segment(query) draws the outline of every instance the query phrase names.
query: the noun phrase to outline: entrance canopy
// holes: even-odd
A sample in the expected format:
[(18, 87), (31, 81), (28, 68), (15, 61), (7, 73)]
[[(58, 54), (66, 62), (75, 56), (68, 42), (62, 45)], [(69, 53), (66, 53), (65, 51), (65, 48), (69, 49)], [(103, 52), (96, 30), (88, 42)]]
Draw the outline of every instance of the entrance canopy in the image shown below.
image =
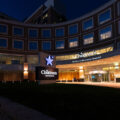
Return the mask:
[(58, 65), (56, 66), (59, 70), (59, 80), (65, 80), (69, 81), (74, 80), (75, 77), (76, 79), (82, 81), (80, 80), (84, 81), (83, 80), (87, 82), (87, 81), (100, 82), (111, 82), (109, 81), (113, 82), (120, 81), (120, 55), (116, 55), (118, 56), (115, 56), (107, 58), (97, 60), (86, 62), (77, 63), (69, 64)]
[(97, 60), (93, 61), (78, 63), (69, 64), (61, 65), (57, 65), (56, 67), (60, 69), (74, 69), (72, 68), (77, 69), (81, 67), (85, 67), (96, 66), (111, 65), (110, 64), (118, 65), (116, 64), (120, 63), (120, 55), (116, 56), (115, 56), (107, 58)]

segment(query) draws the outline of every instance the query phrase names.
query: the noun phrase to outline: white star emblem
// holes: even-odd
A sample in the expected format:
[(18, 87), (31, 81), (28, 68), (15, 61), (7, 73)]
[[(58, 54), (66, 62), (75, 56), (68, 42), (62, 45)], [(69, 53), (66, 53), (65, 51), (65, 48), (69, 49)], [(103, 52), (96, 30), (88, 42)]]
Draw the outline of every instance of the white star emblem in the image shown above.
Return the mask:
[(46, 58), (47, 66), (49, 65), (52, 66), (53, 64), (52, 65), (53, 59), (55, 57), (51, 56), (48, 56), (48, 58)]

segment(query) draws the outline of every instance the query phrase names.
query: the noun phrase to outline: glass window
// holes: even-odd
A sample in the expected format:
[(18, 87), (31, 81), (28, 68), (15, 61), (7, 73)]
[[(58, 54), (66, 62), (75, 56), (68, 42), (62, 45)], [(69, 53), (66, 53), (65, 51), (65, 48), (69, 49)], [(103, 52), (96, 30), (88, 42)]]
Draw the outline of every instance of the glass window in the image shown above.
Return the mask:
[(23, 28), (20, 28), (14, 27), (14, 35), (18, 35), (21, 36), (23, 35)]
[(62, 41), (56, 41), (56, 49), (64, 49), (64, 40), (60, 40)]
[(119, 49), (120, 51), (120, 42), (118, 42), (117, 45), (117, 49)]
[(5, 48), (7, 47), (7, 39), (1, 38), (0, 39), (0, 47)]
[(45, 29), (47, 30), (42, 30), (42, 37), (45, 38), (50, 38), (51, 36), (51, 30), (49, 29)]
[(0, 54), (0, 64), (23, 64), (24, 62), (24, 56), (17, 56), (5, 54)]
[(75, 47), (79, 46), (78, 45), (78, 38), (71, 38), (73, 39), (69, 39), (69, 46), (70, 48)]
[(105, 28), (100, 30), (100, 40), (102, 40), (107, 39), (112, 37), (112, 28), (113, 27), (109, 26)]
[(2, 25), (1, 23), (0, 28), (0, 33), (7, 33), (7, 26), (6, 25)]
[(64, 28), (58, 28), (60, 29), (56, 29), (56, 37), (63, 37), (64, 35)]
[(111, 9), (109, 9), (103, 13), (102, 12), (99, 16), (99, 23), (102, 24), (111, 19)]
[(118, 2), (118, 16), (120, 16), (120, 2)]
[(11, 64), (20, 64), (20, 61), (18, 60), (11, 60)]
[(118, 32), (120, 35), (120, 20), (118, 23)]
[(38, 55), (29, 55), (28, 57), (27, 55), (28, 64), (32, 64), (35, 65), (39, 64), (39, 59)]
[(87, 30), (93, 27), (93, 19), (92, 18), (88, 20), (84, 22), (83, 23), (83, 30)]
[(77, 34), (78, 32), (78, 24), (73, 25), (69, 26), (69, 35)]
[(29, 50), (38, 50), (38, 42), (36, 41), (33, 41), (29, 42)]
[(38, 30), (34, 29), (30, 29), (29, 32), (29, 37), (32, 38), (37, 38), (38, 36)]
[(92, 33), (88, 34), (83, 36), (84, 44), (85, 45), (93, 43), (94, 39), (94, 34)]
[(23, 49), (23, 41), (18, 40), (14, 40), (14, 48), (19, 49)]
[(51, 42), (49, 41), (46, 41), (42, 42), (42, 50), (51, 50)]

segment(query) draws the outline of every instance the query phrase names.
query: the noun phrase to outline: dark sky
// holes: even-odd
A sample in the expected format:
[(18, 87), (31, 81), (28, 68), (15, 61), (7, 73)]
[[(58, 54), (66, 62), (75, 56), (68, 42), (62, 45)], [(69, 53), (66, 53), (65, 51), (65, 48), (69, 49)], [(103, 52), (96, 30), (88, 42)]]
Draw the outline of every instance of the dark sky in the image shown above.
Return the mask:
[[(47, 0), (1, 0), (0, 3), (0, 11), (5, 13), (17, 19), (22, 21), (24, 19), (27, 17), (37, 9), (40, 5), (46, 1)], [(66, 15), (69, 20), (72, 19), (79, 17), (93, 10), (102, 5), (108, 1), (111, 1), (109, 0), (60, 0), (65, 4), (66, 8)]]

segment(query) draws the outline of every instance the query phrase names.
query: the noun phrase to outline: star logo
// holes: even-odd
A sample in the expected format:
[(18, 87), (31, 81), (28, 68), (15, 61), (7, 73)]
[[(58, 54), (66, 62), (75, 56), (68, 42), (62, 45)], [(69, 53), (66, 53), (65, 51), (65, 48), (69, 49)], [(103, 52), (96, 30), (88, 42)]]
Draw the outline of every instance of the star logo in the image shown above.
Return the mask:
[(48, 67), (48, 65), (52, 66), (53, 65), (52, 61), (53, 62), (54, 57), (49, 55), (46, 59), (47, 65)]

